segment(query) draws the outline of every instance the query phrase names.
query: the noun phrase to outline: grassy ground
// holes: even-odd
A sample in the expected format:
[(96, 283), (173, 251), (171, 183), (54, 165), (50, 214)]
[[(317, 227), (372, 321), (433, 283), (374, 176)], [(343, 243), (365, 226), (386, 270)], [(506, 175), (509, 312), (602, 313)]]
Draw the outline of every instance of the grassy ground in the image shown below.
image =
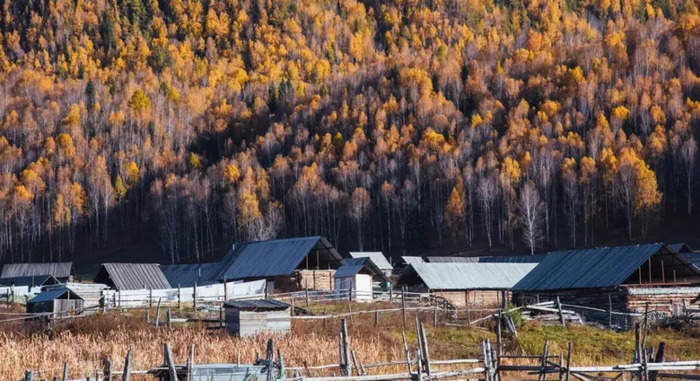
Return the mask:
[[(166, 341), (172, 344), (176, 361), (184, 362), (189, 344), (196, 344), (195, 363), (234, 363), (239, 350), (244, 362), (254, 361), (256, 351), (263, 351), (267, 337), (263, 336), (250, 339), (235, 338), (222, 331), (212, 331), (199, 324), (175, 327), (173, 331), (146, 325), (144, 316), (127, 316), (112, 313), (55, 323), (50, 337), (40, 323), (0, 323), (0, 351), (3, 357), (0, 363), (0, 380), (20, 380), (25, 369), (40, 370), (38, 377), (50, 378), (59, 374), (64, 361), (68, 361), (71, 377), (84, 377), (101, 368), (101, 360), (106, 357), (112, 358), (117, 369), (122, 367), (124, 356), (128, 348), (132, 348), (135, 368), (140, 370), (159, 365), (162, 361), (162, 346)], [(531, 323), (519, 327), (519, 338), (506, 340), (505, 351), (522, 354), (540, 354), (545, 340), (550, 340), (550, 353), (564, 352), (569, 340), (574, 344), (573, 365), (613, 364), (629, 362), (634, 341), (633, 333), (617, 332), (588, 327), (573, 326), (568, 328)], [(404, 330), (401, 312), (381, 314), (379, 327), (374, 327), (374, 314), (358, 315), (348, 322), (352, 348), (363, 363), (401, 360), (404, 358), (401, 335)], [(340, 321), (336, 319), (324, 321), (293, 321), (292, 335), (276, 338), (288, 366), (315, 365), (337, 363), (337, 337)], [(432, 313), (409, 314), (409, 327), (405, 330), (410, 347), (415, 348), (415, 316), (426, 324), (432, 359), (473, 358), (480, 356), (479, 341), (486, 337), (495, 342), (494, 334), (488, 329), (439, 326), (432, 327)], [(647, 343), (655, 346), (661, 341), (667, 342), (667, 359), (700, 359), (700, 333), (695, 328), (683, 331), (663, 330), (650, 332)], [(347, 302), (312, 307), (334, 313), (348, 311)], [(369, 305), (352, 305), (353, 312), (369, 308)], [(377, 371), (404, 371), (403, 366), (392, 369), (378, 369)]]

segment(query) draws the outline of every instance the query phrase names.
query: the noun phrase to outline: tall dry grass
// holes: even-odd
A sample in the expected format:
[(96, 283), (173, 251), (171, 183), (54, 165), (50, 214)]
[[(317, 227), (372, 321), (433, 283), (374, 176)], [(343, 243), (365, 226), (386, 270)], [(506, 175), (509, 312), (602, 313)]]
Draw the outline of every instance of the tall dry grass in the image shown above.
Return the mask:
[[(22, 378), (26, 369), (34, 370), (38, 377), (50, 378), (61, 373), (64, 361), (68, 362), (70, 377), (84, 377), (102, 369), (102, 360), (107, 357), (111, 358), (116, 369), (122, 370), (125, 355), (128, 349), (132, 349), (132, 369), (143, 370), (163, 364), (163, 345), (167, 342), (171, 344), (176, 361), (184, 364), (191, 343), (195, 345), (195, 363), (235, 363), (239, 350), (242, 362), (253, 363), (257, 352), (263, 352), (269, 336), (263, 335), (253, 338), (236, 338), (223, 331), (213, 331), (197, 324), (184, 327), (175, 327), (171, 332), (163, 327), (158, 329), (145, 324), (144, 319), (112, 314), (76, 319), (68, 323), (55, 324), (50, 338), (39, 324), (17, 325), (0, 327), (0, 380), (18, 380)], [(325, 330), (322, 323), (309, 324), (295, 321), (293, 325), (294, 334), (275, 337), (275, 345), (281, 349), (285, 363), (289, 366), (315, 365), (338, 363), (337, 322), (328, 322)], [(350, 335), (352, 348), (363, 363), (397, 360), (404, 358), (399, 342), (392, 342), (391, 336), (376, 330), (368, 331), (359, 323), (351, 325)]]
[[(132, 317), (112, 313), (54, 323), (52, 335), (47, 336), (41, 323), (0, 323), (0, 381), (20, 380), (26, 368), (36, 371), (39, 377), (50, 378), (61, 373), (64, 361), (68, 361), (71, 378), (84, 377), (102, 368), (102, 360), (107, 357), (111, 358), (116, 369), (121, 370), (127, 349), (131, 348), (133, 355), (133, 369), (144, 370), (160, 365), (163, 360), (163, 345), (167, 342), (171, 344), (177, 363), (184, 363), (191, 343), (195, 345), (195, 363), (235, 363), (239, 349), (243, 363), (252, 363), (257, 352), (263, 353), (269, 335), (246, 339), (232, 337), (224, 331), (212, 331), (198, 324), (176, 327), (171, 331), (146, 325), (144, 316)], [(564, 352), (568, 341), (574, 342), (574, 365), (597, 365), (629, 362), (634, 340), (632, 332), (617, 332), (586, 327), (541, 326), (533, 323), (520, 327), (518, 340), (505, 342), (506, 351), (513, 353), (540, 354), (545, 339), (549, 340), (552, 353)], [(338, 362), (338, 334), (340, 319), (325, 321), (293, 321), (292, 334), (274, 338), (288, 366), (333, 364)], [(401, 335), (403, 328), (401, 313), (382, 314), (379, 327), (374, 327), (374, 314), (356, 316), (349, 322), (349, 334), (352, 348), (362, 363), (404, 360)], [(485, 329), (453, 327), (431, 328), (432, 313), (409, 314), (406, 332), (410, 346), (415, 348), (416, 337), (414, 320), (416, 316), (427, 325), (430, 352), (432, 359), (475, 358), (480, 356), (479, 341), (485, 337), (495, 341), (494, 334)], [(655, 345), (662, 341), (667, 342), (667, 359), (700, 359), (700, 332), (695, 330), (680, 331), (654, 330), (649, 335), (648, 344)], [(404, 366), (375, 371), (404, 371)], [(140, 376), (133, 380), (153, 380), (149, 377)]]

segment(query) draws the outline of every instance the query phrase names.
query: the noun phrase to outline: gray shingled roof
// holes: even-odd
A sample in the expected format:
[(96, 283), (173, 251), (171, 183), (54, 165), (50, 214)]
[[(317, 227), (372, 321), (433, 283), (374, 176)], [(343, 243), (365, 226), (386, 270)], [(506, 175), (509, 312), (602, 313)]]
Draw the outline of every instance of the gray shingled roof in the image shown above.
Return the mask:
[(0, 273), (0, 278), (11, 278), (29, 276), (51, 275), (58, 279), (65, 279), (74, 274), (72, 262), (54, 262), (50, 263), (22, 263), (6, 264), (2, 266), (2, 273)]
[(349, 252), (350, 256), (353, 258), (359, 258), (368, 257), (379, 269), (384, 271), (393, 269), (393, 267), (387, 259), (382, 252)]
[[(289, 275), (300, 266), (308, 254), (317, 249), (325, 257), (323, 261), (331, 263), (333, 268), (337, 268), (342, 265), (342, 258), (329, 242), (323, 237), (315, 236), (245, 243), (235, 247), (224, 258), (221, 263), (221, 269), (215, 278), (219, 280), (229, 280), (251, 278), (260, 278)], [(316, 264), (312, 259), (312, 264)]]
[(206, 285), (218, 283), (216, 279), (216, 275), (221, 270), (221, 263), (206, 263), (204, 264), (191, 264), (169, 265), (161, 265), (160, 267), (164, 275), (172, 287), (176, 287), (179, 285), (182, 287), (192, 287), (195, 283), (198, 285)]
[[(650, 244), (560, 251), (549, 253), (532, 272), (525, 277), (514, 287), (514, 291), (544, 291), (572, 289), (602, 288), (619, 286), (631, 276), (651, 257), (659, 253), (673, 254), (681, 263), (689, 265), (689, 261), (677, 253), (667, 245), (660, 243)], [(693, 266), (687, 266), (688, 271), (698, 273), (698, 269)]]
[(158, 289), (166, 289), (171, 288), (170, 284), (161, 270), (159, 264), (151, 263), (106, 263), (102, 265), (95, 278), (95, 283), (103, 283), (109, 285), (117, 290)]
[(538, 264), (526, 263), (412, 263), (402, 276), (401, 281), (404, 282), (417, 276), (430, 290), (497, 290), (510, 289), (527, 274), (535, 268)]

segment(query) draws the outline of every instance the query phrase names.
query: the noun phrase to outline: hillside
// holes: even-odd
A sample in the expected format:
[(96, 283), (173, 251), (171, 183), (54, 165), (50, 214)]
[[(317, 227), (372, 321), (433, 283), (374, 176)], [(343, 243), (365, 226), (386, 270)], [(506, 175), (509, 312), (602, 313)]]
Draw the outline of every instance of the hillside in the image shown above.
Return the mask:
[(508, 2), (487, 0), (298, 1), (180, 0), (37, 0), (0, 2), (0, 261), (53, 260), (75, 256), (120, 260), (120, 247), (143, 260), (170, 262), (211, 260), (232, 242), (319, 233), (347, 249), (381, 249), (398, 253), (445, 246), (534, 250), (657, 238), (668, 241), (683, 232), (696, 233), (694, 200), (700, 101), (700, 11), (693, 0), (537, 0)]

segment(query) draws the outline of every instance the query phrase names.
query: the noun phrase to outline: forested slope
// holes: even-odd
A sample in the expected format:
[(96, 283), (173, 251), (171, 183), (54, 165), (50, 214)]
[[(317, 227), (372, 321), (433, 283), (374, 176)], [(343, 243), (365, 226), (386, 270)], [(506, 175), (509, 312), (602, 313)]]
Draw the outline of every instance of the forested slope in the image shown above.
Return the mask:
[(675, 216), (692, 214), (700, 105), (700, 15), (693, 0), (537, 0), (523, 1), (453, 0), (334, 1), (240, 0), (0, 0), (0, 261), (44, 260), (70, 257), (78, 243), (99, 249), (130, 228), (158, 232), (163, 256), (148, 260), (207, 261), (218, 243), (320, 233), (349, 249), (398, 250), (451, 240), (459, 243), (537, 247), (594, 245), (597, 231), (622, 227), (629, 239), (638, 239)]

